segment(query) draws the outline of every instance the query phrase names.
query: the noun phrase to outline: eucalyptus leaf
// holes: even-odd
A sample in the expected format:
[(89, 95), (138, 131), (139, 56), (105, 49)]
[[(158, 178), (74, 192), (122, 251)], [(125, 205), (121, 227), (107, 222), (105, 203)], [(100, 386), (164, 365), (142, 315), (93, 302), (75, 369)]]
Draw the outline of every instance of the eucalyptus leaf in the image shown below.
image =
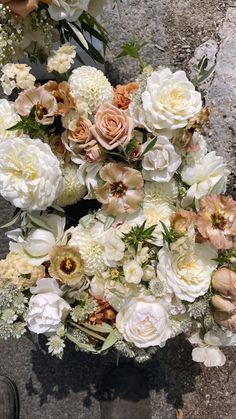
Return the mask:
[(115, 329), (113, 329), (113, 331), (109, 334), (104, 343), (101, 349), (101, 351), (104, 351), (108, 349), (116, 343), (118, 339), (117, 334)]

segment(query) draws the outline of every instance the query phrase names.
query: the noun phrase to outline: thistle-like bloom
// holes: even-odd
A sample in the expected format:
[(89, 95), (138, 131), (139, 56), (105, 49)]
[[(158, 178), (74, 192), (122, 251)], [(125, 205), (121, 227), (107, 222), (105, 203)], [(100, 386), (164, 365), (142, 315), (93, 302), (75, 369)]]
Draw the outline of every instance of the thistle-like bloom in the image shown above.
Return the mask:
[(126, 167), (119, 163), (108, 163), (99, 172), (101, 179), (106, 183), (101, 187), (96, 190), (96, 196), (99, 202), (101, 202), (106, 213), (114, 216), (126, 213), (130, 214), (135, 212), (142, 201), (144, 196), (143, 189), (143, 184), (144, 184), (142, 176), (137, 170), (127, 167)]
[(55, 246), (51, 251), (49, 255), (51, 264), (49, 268), (50, 275), (65, 284), (72, 285), (77, 284), (84, 275), (84, 263), (79, 252), (79, 248), (71, 246)]
[(236, 233), (236, 202), (232, 198), (223, 196), (215, 195), (211, 195), (201, 200), (201, 208), (198, 214), (197, 228), (203, 237), (209, 239), (214, 246), (218, 249), (228, 249), (233, 247), (233, 237)]

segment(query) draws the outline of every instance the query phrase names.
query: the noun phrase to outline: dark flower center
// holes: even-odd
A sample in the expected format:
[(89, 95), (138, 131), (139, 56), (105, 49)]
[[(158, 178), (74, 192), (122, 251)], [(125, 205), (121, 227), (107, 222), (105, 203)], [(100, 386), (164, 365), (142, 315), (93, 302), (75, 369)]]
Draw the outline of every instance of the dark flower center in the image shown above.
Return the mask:
[(120, 181), (120, 182), (113, 183), (111, 186), (111, 191), (112, 195), (115, 195), (116, 197), (120, 197), (124, 195), (126, 193), (127, 189), (127, 187), (123, 184), (124, 183)]
[(225, 229), (227, 223), (225, 218), (221, 215), (219, 213), (215, 213), (211, 215), (212, 223), (213, 227), (218, 229), (223, 230)]
[(36, 115), (39, 120), (43, 119), (44, 115), (48, 114), (47, 113), (47, 109), (44, 107), (39, 103), (37, 103), (36, 108)]
[(61, 262), (60, 267), (60, 268), (64, 273), (69, 274), (73, 273), (74, 272), (76, 268), (76, 264), (74, 260), (68, 257), (67, 257)]

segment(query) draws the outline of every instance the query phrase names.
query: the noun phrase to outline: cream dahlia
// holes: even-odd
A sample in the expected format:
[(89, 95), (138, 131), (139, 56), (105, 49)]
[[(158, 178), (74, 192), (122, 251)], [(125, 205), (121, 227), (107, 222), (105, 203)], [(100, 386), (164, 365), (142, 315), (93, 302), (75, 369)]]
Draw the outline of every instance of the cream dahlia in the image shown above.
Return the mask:
[(74, 164), (67, 164), (62, 171), (63, 181), (56, 200), (55, 203), (60, 206), (64, 207), (68, 205), (72, 205), (81, 200), (86, 193), (87, 189), (85, 186), (80, 184), (78, 180), (77, 173), (77, 166)]

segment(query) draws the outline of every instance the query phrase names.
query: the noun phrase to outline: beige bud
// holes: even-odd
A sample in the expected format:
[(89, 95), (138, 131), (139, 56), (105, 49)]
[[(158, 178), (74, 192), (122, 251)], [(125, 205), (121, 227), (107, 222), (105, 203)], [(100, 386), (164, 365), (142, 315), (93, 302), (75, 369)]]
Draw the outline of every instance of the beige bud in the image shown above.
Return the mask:
[(232, 301), (228, 299), (224, 298), (219, 295), (214, 295), (211, 300), (212, 303), (214, 307), (218, 310), (228, 313), (232, 313), (236, 311), (236, 301), (235, 303)]
[(214, 272), (212, 276), (212, 284), (213, 288), (217, 290), (223, 294), (228, 296), (232, 296), (236, 297), (236, 273), (230, 269), (226, 268), (223, 267)]

